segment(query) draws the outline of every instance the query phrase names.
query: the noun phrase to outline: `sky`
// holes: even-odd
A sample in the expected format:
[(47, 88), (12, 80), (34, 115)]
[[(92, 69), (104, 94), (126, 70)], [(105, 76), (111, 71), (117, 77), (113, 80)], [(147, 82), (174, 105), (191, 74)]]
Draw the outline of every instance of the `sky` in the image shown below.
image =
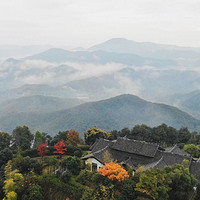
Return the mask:
[(140, 42), (152, 42), (166, 44), (173, 44), (181, 46), (187, 46), (200, 47), (200, 0), (122, 0), (34, 0), (0, 0), (0, 45), (51, 45), (55, 46), (82, 47), (87, 48), (91, 46), (105, 41), (112, 38), (125, 38)]

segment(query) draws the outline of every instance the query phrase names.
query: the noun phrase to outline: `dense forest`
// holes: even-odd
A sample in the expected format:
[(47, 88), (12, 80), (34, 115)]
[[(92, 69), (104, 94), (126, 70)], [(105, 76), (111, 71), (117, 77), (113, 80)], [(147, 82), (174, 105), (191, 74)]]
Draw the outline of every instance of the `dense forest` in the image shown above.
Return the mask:
[(152, 199), (164, 200), (168, 199), (172, 200), (191, 199), (200, 199), (200, 186), (194, 176), (190, 174), (188, 167), (188, 162), (186, 159), (182, 164), (178, 164), (171, 166), (166, 166), (162, 169), (150, 169), (146, 170), (143, 166), (137, 166), (134, 176), (132, 167), (122, 165), (109, 158), (109, 154), (105, 154), (105, 166), (98, 171), (91, 171), (91, 166), (85, 163), (81, 158), (91, 152), (90, 147), (97, 139), (102, 138), (109, 140), (114, 140), (119, 137), (126, 137), (132, 139), (159, 144), (163, 148), (171, 147), (176, 144), (192, 156), (194, 160), (199, 158), (200, 142), (200, 135), (196, 132), (190, 132), (185, 126), (178, 130), (165, 124), (153, 128), (143, 124), (134, 126), (132, 129), (125, 128), (120, 131), (114, 130), (110, 132), (94, 127), (87, 130), (84, 134), (84, 140), (80, 137), (80, 133), (75, 130), (69, 130), (61, 132), (52, 137), (46, 133), (37, 131), (33, 135), (27, 126), (17, 127), (13, 130), (12, 134), (0, 132), (0, 199), (9, 200), (62, 200), (66, 199), (79, 200), (113, 199), (114, 200), (141, 199), (145, 200)]

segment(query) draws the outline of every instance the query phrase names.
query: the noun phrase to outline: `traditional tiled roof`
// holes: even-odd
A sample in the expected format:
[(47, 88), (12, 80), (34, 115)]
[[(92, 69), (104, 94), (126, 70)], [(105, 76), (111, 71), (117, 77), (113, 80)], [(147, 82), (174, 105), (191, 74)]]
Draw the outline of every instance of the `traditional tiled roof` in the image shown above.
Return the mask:
[(96, 159), (103, 164), (104, 164), (104, 154), (107, 150), (110, 154), (111, 155), (112, 155), (111, 150), (109, 146), (109, 143), (108, 145), (104, 147), (104, 148), (97, 151), (91, 153), (81, 158), (84, 160), (90, 158), (95, 158)]
[(199, 159), (195, 162), (200, 162), (200, 158), (197, 158)]
[(125, 138), (117, 138), (117, 140), (109, 141), (110, 140), (101, 139), (97, 140), (91, 149), (92, 153), (85, 156), (82, 159), (94, 158), (103, 164), (104, 164), (104, 154), (107, 150), (113, 159), (119, 163), (126, 164), (132, 166), (134, 170), (140, 165), (143, 165), (147, 169), (155, 168), (162, 169), (166, 166), (170, 166), (176, 164), (181, 164), (184, 159), (189, 161), (190, 170), (192, 174), (194, 174), (197, 179), (200, 180), (200, 160), (196, 161), (192, 161), (192, 157), (188, 154), (181, 150), (176, 146), (167, 151), (163, 151), (159, 149), (157, 144), (154, 144), (132, 140)]
[(137, 167), (135, 166), (131, 157), (129, 157), (129, 158), (121, 162), (123, 164), (128, 165), (132, 167), (133, 167), (133, 168), (135, 171)]
[(200, 162), (192, 161), (190, 165), (190, 173), (194, 175), (196, 179), (198, 179), (200, 182)]
[(146, 169), (159, 168), (160, 169), (161, 168), (165, 168), (163, 167), (167, 165), (166, 164), (163, 160), (163, 156), (157, 161), (153, 162), (146, 165), (145, 166)]
[(181, 149), (176, 145), (174, 145), (174, 146), (166, 151), (176, 154), (189, 156), (191, 155)]
[(143, 142), (129, 139), (125, 138), (117, 138), (116, 142), (114, 143), (112, 147), (113, 149), (126, 152), (140, 155), (148, 157), (154, 157), (155, 154), (158, 149), (159, 145), (150, 143)]
[(163, 152), (163, 160), (166, 164), (167, 165), (181, 164), (183, 161), (184, 160), (189, 160), (187, 161), (191, 162), (192, 158), (191, 156), (181, 155), (169, 152)]
[(90, 147), (90, 150), (92, 150), (92, 152), (95, 152), (100, 150), (104, 148), (109, 145), (110, 145), (115, 141), (112, 141), (100, 138), (101, 139), (97, 139), (94, 144)]
[(156, 168), (161, 169), (162, 169), (166, 166), (170, 166), (176, 164), (180, 164), (184, 161), (182, 160), (188, 160), (190, 163), (192, 158), (193, 157), (189, 156), (181, 155), (169, 152), (161, 152), (162, 157), (158, 160), (154, 162), (150, 163), (146, 165), (145, 164), (146, 169)]

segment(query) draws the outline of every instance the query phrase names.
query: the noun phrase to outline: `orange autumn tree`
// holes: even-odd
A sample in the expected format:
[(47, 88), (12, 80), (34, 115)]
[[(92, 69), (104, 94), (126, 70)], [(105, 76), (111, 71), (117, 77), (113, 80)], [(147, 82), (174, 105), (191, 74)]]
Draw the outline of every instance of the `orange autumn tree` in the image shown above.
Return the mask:
[(112, 180), (123, 181), (124, 179), (129, 178), (129, 176), (128, 172), (124, 169), (123, 168), (122, 166), (116, 163), (112, 162), (108, 163), (105, 163), (104, 167), (99, 169), (99, 173), (103, 175), (103, 176), (107, 176), (108, 178)]
[(67, 141), (68, 143), (74, 145), (72, 146), (77, 146), (78, 143), (80, 143), (80, 133), (77, 131), (73, 129), (72, 129), (68, 131), (67, 136)]

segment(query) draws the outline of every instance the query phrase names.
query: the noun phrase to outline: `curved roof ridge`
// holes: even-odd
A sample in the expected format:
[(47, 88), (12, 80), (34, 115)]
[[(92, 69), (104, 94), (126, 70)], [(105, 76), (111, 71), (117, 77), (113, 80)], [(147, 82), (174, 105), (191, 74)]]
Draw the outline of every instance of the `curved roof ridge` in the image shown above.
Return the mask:
[(131, 161), (131, 156), (129, 156), (128, 159), (124, 160), (123, 162), (125, 163), (129, 161), (130, 159)]
[(167, 152), (172, 152), (177, 146), (177, 144), (176, 144)]
[(157, 161), (153, 162), (146, 165), (145, 165), (147, 169), (149, 168), (150, 169), (156, 167), (162, 160), (163, 162), (163, 156)]
[(190, 158), (192, 156), (186, 155), (187, 154), (182, 155), (172, 152), (171, 152), (166, 151), (162, 153), (166, 153), (176, 155)]
[(168, 154), (166, 153), (174, 155), (181, 157), (191, 158), (192, 156), (187, 153), (183, 154), (180, 154), (169, 151), (165, 151), (162, 153), (164, 153)]
[(157, 146), (159, 146), (159, 144), (150, 142), (142, 141), (140, 140), (130, 139), (126, 137), (117, 137), (116, 141), (118, 139), (122, 139), (136, 142), (138, 143), (149, 144)]
[(109, 143), (107, 146), (102, 149), (99, 150), (95, 152), (93, 152), (93, 154), (102, 152), (103, 151), (109, 147)]
[(155, 163), (154, 167), (159, 164), (163, 159), (164, 162), (163, 157), (163, 156), (159, 159), (161, 160), (159, 160)]

